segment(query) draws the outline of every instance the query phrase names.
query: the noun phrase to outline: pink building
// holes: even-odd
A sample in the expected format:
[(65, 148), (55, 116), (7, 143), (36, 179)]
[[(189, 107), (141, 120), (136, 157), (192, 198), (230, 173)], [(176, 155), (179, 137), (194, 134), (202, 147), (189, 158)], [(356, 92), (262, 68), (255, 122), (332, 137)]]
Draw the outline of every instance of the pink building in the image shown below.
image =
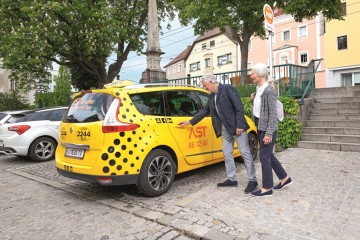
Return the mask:
[[(274, 23), (274, 35), (272, 38), (272, 47), (273, 65), (278, 65), (288, 63), (298, 65), (307, 66), (312, 59), (319, 59), (324, 57), (324, 19), (321, 14), (310, 20), (304, 20), (301, 22), (297, 22), (289, 15), (283, 14), (281, 10), (274, 9), (275, 18)], [(249, 45), (248, 67), (250, 68), (255, 64), (259, 62), (265, 63), (269, 66), (269, 40), (260, 39), (259, 37), (253, 36)], [(316, 74), (316, 88), (321, 88), (325, 87), (325, 63), (323, 60)], [(290, 75), (290, 72), (282, 70), (274, 73), (276, 79), (282, 78)], [(290, 76), (296, 76), (297, 72), (293, 71)]]

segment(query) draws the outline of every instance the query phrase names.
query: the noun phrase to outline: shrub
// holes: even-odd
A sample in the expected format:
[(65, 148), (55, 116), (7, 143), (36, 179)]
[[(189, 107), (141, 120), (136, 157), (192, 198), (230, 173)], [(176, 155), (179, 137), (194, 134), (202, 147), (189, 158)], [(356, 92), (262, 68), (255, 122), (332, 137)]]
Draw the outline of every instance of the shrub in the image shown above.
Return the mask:
[[(296, 119), (296, 115), (300, 112), (300, 108), (297, 102), (293, 98), (281, 96), (278, 100), (283, 103), (284, 110), (285, 116), (283, 121), (278, 123), (278, 128), (277, 143), (281, 145), (282, 147), (287, 148), (291, 147), (298, 143), (301, 138), (302, 134), (301, 129), (301, 125), (300, 120)], [(245, 115), (252, 117), (251, 108), (252, 108), (252, 104), (249, 97), (241, 98), (244, 108)]]
[(8, 93), (0, 93), (0, 111), (17, 110), (30, 109), (31, 107), (27, 102), (27, 100), (23, 97), (16, 91), (12, 91)]

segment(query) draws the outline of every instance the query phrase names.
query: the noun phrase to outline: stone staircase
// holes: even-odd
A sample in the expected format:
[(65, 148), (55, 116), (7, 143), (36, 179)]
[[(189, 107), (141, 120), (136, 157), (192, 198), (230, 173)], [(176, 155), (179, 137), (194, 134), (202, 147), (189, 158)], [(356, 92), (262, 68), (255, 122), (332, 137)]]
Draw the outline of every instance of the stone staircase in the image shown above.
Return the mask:
[(360, 86), (355, 86), (353, 87), (346, 87), (332, 88), (316, 89), (310, 94), (309, 98), (313, 98), (315, 101), (311, 104), (308, 116), (303, 127), (303, 133), (301, 141), (297, 145), (297, 147), (302, 148), (321, 149), (326, 150), (345, 151), (360, 152)]

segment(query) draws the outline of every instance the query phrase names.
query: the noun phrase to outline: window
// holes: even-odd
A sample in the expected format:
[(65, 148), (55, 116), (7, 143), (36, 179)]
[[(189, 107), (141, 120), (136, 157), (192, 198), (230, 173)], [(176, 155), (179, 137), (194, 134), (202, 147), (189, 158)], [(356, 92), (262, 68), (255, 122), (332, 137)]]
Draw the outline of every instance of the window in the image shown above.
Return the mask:
[(63, 120), (63, 122), (70, 123), (95, 122), (96, 121), (103, 120), (111, 104), (115, 98), (112, 94), (99, 93), (86, 93), (75, 98), (72, 102), (70, 107)]
[(286, 30), (288, 31), (284, 31), (283, 34), (283, 41), (289, 41), (290, 39), (290, 30)]
[(231, 57), (232, 59), (232, 55), (230, 52), (229, 54), (223, 55), (218, 57), (218, 65), (222, 65), (227, 64), (232, 62)]
[(200, 70), (200, 62), (198, 62), (190, 64), (190, 72), (193, 71), (194, 71)]
[(130, 97), (136, 108), (139, 112), (145, 115), (165, 115), (164, 110), (164, 106), (163, 97), (161, 92), (148, 92), (146, 93), (142, 93), (131, 95), (130, 96)]
[(54, 110), (52, 113), (51, 118), (50, 116), (50, 121), (61, 121), (67, 109), (56, 109), (58, 110)]
[(360, 85), (360, 72), (356, 72), (358, 73), (354, 73), (354, 85)]
[(247, 69), (251, 69), (252, 68), (252, 64), (253, 63), (249, 62), (247, 64)]
[(337, 37), (337, 42), (338, 50), (348, 49), (347, 48), (347, 35), (343, 36)]
[(343, 86), (352, 86), (352, 74), (342, 74), (343, 82)]
[(300, 63), (307, 63), (308, 62), (308, 58), (307, 53), (300, 53)]
[(206, 58), (205, 61), (205, 65), (206, 69), (207, 67), (211, 67), (211, 65), (210, 58)]
[(215, 40), (211, 40), (213, 41), (210, 41), (210, 48), (216, 47), (215, 46)]
[(182, 68), (182, 65), (180, 63), (178, 66), (178, 72), (181, 72)]
[(164, 94), (166, 94), (167, 104), (166, 111), (166, 115), (169, 116), (192, 116), (202, 108), (202, 103), (198, 96), (192, 91), (168, 91)]
[(288, 58), (287, 56), (281, 56), (281, 64), (287, 64)]
[(252, 43), (251, 38), (248, 43), (248, 50), (251, 50), (252, 48)]
[(206, 48), (206, 43), (203, 43), (202, 46), (202, 50), (205, 50)]
[(10, 90), (16, 90), (17, 86), (17, 82), (14, 80), (10, 80)]
[(346, 16), (347, 14), (346, 2), (343, 2), (341, 5), (341, 12), (342, 16)]
[(176, 66), (173, 66), (173, 73), (176, 73)]
[(169, 68), (168, 71), (168, 75), (171, 75), (171, 68)]
[(303, 27), (299, 27), (298, 31), (299, 35), (299, 37), (306, 37), (307, 35), (307, 26), (301, 26)]

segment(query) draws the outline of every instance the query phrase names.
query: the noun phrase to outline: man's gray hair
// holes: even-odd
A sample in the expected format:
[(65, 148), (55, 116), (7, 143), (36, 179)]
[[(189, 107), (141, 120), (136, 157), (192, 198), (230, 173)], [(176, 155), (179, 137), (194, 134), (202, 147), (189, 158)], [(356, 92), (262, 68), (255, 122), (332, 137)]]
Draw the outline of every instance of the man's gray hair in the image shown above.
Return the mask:
[(204, 74), (202, 77), (202, 81), (206, 82), (217, 83), (218, 83), (217, 79), (216, 78), (213, 74), (207, 73), (209, 74)]
[(252, 71), (259, 75), (261, 77), (265, 77), (267, 80), (268, 78), (269, 73), (267, 65), (263, 63), (258, 63), (253, 66)]

